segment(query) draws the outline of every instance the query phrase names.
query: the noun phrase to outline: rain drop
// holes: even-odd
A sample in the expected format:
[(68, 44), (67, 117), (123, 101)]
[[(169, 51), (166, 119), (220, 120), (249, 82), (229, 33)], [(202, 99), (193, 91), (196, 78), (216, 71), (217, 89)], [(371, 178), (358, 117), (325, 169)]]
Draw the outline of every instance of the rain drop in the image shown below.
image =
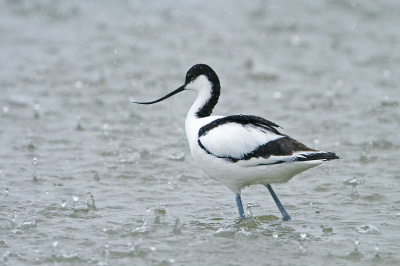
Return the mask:
[(37, 171), (37, 158), (35, 158), (37, 157), (33, 158), (33, 163), (34, 167), (33, 174), (33, 181), (36, 182), (37, 182), (39, 177)]
[(40, 105), (39, 103), (35, 103), (33, 108), (34, 112), (34, 117), (35, 119), (39, 119), (41, 115), (40, 110)]
[(356, 238), (354, 242), (355, 246), (355, 250), (357, 250), (359, 245), (360, 245), (360, 241), (357, 239)]
[(181, 224), (180, 219), (176, 219), (175, 221), (174, 230), (173, 228), (173, 233), (177, 235), (182, 234), (181, 229)]
[(5, 190), (5, 195), (8, 196), (9, 194), (9, 188), (6, 187)]
[(252, 213), (251, 208), (258, 207), (261, 205), (257, 203), (248, 203), (247, 206), (246, 210), (247, 212), (248, 217), (253, 217)]
[(278, 91), (274, 91), (276, 92), (273, 92), (272, 97), (276, 100), (281, 99), (283, 96), (282, 92)]
[(52, 257), (56, 257), (56, 251), (58, 247), (59, 242), (58, 241), (54, 241), (52, 244)]
[(95, 172), (94, 174), (94, 178), (93, 176), (94, 180), (99, 181), (100, 179), (100, 177), (98, 173), (99, 172)]
[(277, 239), (279, 235), (277, 231), (274, 231), (272, 234), (272, 236), (276, 239)]
[(35, 227), (37, 226), (36, 220), (34, 219), (32, 220), (23, 222), (21, 225), (22, 228), (26, 228)]
[(75, 205), (76, 205), (78, 200), (79, 200), (79, 198), (78, 194), (74, 192), (72, 195), (72, 199), (73, 199)]
[(87, 192), (87, 208), (88, 206), (89, 210), (92, 210), (96, 211), (97, 209), (95, 205), (94, 197), (92, 193), (91, 192)]
[(306, 233), (301, 233), (300, 236), (302, 241), (304, 241), (306, 239), (307, 235)]
[(66, 206), (67, 202), (65, 199), (61, 199), (63, 200), (60, 200), (60, 204), (62, 207), (63, 208)]
[(375, 252), (375, 257), (371, 260), (376, 263), (380, 263), (384, 260), (380, 257), (379, 252), (379, 244), (375, 244), (374, 248)]
[(81, 117), (79, 116), (77, 116), (77, 121), (76, 130), (78, 131), (82, 131), (83, 129), (81, 122)]
[(320, 141), (318, 138), (316, 138), (313, 140), (314, 146), (314, 148), (318, 148), (317, 147)]

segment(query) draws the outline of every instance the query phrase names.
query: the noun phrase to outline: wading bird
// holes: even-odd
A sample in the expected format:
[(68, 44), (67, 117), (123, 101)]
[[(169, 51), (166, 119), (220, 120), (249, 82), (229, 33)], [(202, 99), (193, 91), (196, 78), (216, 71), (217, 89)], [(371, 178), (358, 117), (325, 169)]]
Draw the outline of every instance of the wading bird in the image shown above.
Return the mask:
[(315, 150), (310, 148), (305, 145), (278, 131), (279, 125), (260, 117), (249, 115), (211, 116), (212, 111), (218, 101), (220, 94), (220, 82), (218, 76), (207, 64), (197, 64), (188, 70), (184, 85), (165, 96), (157, 100), (149, 102), (133, 102), (139, 104), (153, 104), (164, 100), (184, 90), (196, 91), (198, 95), (187, 115), (185, 123), (185, 129), (192, 156), (197, 163), (207, 175), (228, 187), (235, 195), (240, 218), (245, 218), (241, 197), (241, 188), (255, 184), (260, 184), (267, 187), (278, 207), (285, 222), (291, 219), (270, 185), (285, 182), (289, 180), (295, 175), (328, 160), (339, 159), (335, 153)]

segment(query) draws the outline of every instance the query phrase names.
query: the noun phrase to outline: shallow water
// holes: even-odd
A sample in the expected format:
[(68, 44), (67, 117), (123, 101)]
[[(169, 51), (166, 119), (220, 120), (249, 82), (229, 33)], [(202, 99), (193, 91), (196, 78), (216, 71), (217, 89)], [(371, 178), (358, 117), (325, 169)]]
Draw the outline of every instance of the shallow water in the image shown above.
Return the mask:
[[(213, 2), (117, 1), (11, 1), (0, 0), (0, 184), (0, 252), (3, 265), (221, 265), (394, 265), (400, 264), (400, 211), (398, 150), (400, 146), (399, 70), (400, 66), (400, 5), (395, 1), (305, 1)], [(196, 96), (190, 92), (182, 93), (158, 105), (140, 106), (130, 104), (131, 100), (154, 100), (182, 85), (186, 72), (193, 64), (208, 63), (218, 74), (222, 84), (222, 95), (214, 114), (252, 114), (267, 118), (283, 127), (283, 132), (312, 147), (335, 152), (342, 158), (300, 174), (287, 183), (272, 186), (294, 220), (282, 223), (280, 214), (267, 190), (259, 185), (242, 191), (243, 204), (260, 203), (251, 210), (253, 216), (242, 222), (238, 217), (234, 195), (222, 185), (206, 177), (192, 160), (184, 131), (185, 114)], [(94, 196), (96, 208), (86, 205), (88, 191)]]

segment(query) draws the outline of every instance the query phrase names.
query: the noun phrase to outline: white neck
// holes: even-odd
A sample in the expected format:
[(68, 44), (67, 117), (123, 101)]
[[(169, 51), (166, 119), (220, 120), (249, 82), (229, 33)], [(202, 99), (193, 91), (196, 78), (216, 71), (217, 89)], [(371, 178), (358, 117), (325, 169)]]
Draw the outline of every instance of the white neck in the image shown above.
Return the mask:
[(188, 112), (185, 122), (185, 128), (187, 137), (190, 144), (192, 140), (197, 139), (199, 129), (206, 124), (216, 119), (216, 116), (211, 116), (200, 118), (197, 116), (197, 112), (208, 102), (211, 97), (211, 84), (209, 84), (209, 89), (203, 89), (199, 91), (197, 97), (195, 101)]

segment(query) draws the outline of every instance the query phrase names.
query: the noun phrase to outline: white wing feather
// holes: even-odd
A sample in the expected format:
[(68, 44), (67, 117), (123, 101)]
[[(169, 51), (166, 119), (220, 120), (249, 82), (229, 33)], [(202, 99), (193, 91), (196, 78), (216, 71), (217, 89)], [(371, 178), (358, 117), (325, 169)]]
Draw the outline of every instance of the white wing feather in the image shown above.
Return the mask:
[[(281, 156), (276, 156), (272, 155), (267, 158), (262, 157), (258, 157), (252, 158), (248, 160), (242, 160), (237, 162), (238, 165), (245, 167), (249, 167), (263, 165), (269, 165), (277, 163), (289, 163), (297, 161), (302, 158), (306, 158), (306, 156), (304, 155), (310, 154), (314, 154), (317, 152), (308, 152), (304, 151), (302, 152), (298, 152), (291, 155)], [(319, 159), (321, 160), (302, 161), (302, 163), (308, 163), (317, 165), (326, 160), (324, 159)]]
[(228, 157), (237, 159), (241, 159), (245, 154), (250, 153), (256, 149), (256, 148), (269, 142), (284, 137), (284, 136), (276, 134), (265, 129), (254, 125), (244, 125), (236, 123), (228, 123), (214, 128), (199, 138), (203, 146), (211, 153), (219, 157)]

